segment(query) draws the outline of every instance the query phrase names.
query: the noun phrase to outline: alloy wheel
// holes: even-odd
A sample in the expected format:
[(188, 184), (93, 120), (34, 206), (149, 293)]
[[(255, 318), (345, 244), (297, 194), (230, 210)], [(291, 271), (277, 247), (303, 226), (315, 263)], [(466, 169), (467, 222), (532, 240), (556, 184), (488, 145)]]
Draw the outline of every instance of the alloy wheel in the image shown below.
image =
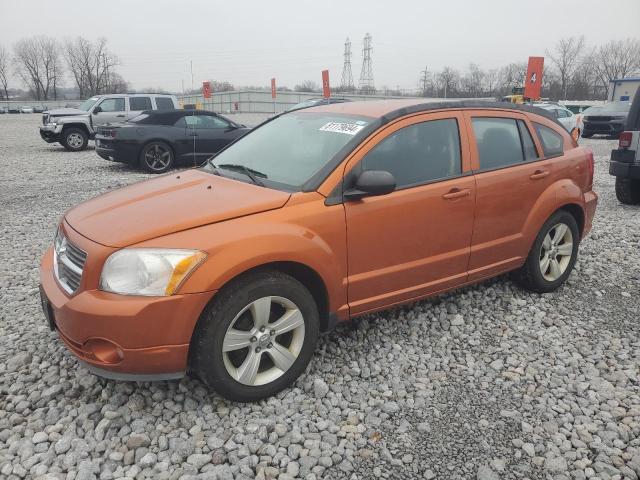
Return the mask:
[(70, 134), (69, 134), (66, 139), (68, 145), (71, 147), (75, 149), (79, 148), (83, 145), (84, 141), (83, 137), (78, 133), (74, 132)]
[(565, 223), (558, 223), (550, 229), (544, 238), (540, 251), (539, 261), (541, 274), (546, 281), (553, 282), (559, 279), (565, 272), (570, 264), (573, 253), (573, 235), (570, 228)]
[(171, 161), (171, 152), (165, 148), (160, 145), (153, 145), (146, 150), (144, 155), (145, 161), (148, 166), (151, 170), (157, 171), (161, 171), (167, 168)]
[(230, 376), (240, 383), (249, 386), (264, 385), (274, 381), (290, 369), (300, 354), (305, 340), (305, 322), (301, 311), (291, 300), (277, 296), (259, 298), (243, 308), (236, 316), (228, 327), (223, 340), (223, 359), (225, 367)]

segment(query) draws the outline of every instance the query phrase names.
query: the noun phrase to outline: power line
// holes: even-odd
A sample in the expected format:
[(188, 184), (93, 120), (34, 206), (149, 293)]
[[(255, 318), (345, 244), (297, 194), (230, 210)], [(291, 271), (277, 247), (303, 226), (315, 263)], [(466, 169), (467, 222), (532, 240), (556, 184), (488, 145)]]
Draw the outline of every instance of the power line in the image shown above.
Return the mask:
[(368, 33), (364, 36), (363, 53), (363, 61), (359, 84), (359, 89), (364, 93), (374, 93), (375, 91), (373, 76), (371, 56), (372, 46), (371, 47), (372, 36)]
[(355, 90), (352, 73), (351, 64), (351, 42), (347, 36), (345, 44), (344, 57), (344, 62), (340, 87), (341, 90), (347, 92), (351, 92)]

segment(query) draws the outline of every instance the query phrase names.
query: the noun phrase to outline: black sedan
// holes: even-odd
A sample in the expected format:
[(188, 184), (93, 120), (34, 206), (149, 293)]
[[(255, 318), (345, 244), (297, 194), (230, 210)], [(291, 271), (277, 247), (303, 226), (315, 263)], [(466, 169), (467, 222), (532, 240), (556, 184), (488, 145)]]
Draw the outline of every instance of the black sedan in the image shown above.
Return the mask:
[(196, 110), (170, 110), (168, 111), (146, 111), (125, 123), (109, 124), (99, 127), (96, 136), (96, 151), (99, 156), (108, 160), (138, 165), (152, 173), (163, 173), (175, 166), (198, 166), (227, 145), (243, 135), (251, 129), (212, 112)]
[(624, 129), (624, 125), (630, 109), (631, 102), (611, 102), (604, 105), (590, 108), (583, 113), (583, 126), (582, 137), (588, 138), (596, 134), (602, 134), (617, 138)]

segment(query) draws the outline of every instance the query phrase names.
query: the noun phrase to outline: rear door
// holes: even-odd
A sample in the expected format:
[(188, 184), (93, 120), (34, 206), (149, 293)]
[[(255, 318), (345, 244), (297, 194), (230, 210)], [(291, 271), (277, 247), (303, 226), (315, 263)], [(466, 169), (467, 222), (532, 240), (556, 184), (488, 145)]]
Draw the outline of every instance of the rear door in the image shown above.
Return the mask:
[(153, 110), (153, 107), (150, 96), (134, 96), (128, 98), (129, 108), (127, 118), (133, 118), (140, 114), (143, 111), (149, 110)]
[[(545, 158), (532, 126), (526, 116), (517, 112), (497, 111), (465, 111), (470, 130), (471, 164), (475, 174), (477, 192), (475, 217), (469, 264), (469, 281), (499, 274), (519, 266), (527, 256), (531, 238), (524, 238), (523, 231), (527, 218), (541, 194), (554, 182), (558, 172), (554, 170), (553, 154)], [(562, 137), (554, 132), (562, 141)]]

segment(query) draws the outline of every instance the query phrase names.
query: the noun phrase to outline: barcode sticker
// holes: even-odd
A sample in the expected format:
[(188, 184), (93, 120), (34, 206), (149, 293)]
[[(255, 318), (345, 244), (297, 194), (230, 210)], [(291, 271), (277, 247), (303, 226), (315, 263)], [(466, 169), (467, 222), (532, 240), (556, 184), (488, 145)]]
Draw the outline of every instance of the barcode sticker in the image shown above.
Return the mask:
[(329, 122), (322, 126), (319, 130), (324, 131), (337, 133), (341, 133), (349, 135), (355, 135), (364, 128), (364, 125), (359, 125), (350, 123), (334, 122)]

